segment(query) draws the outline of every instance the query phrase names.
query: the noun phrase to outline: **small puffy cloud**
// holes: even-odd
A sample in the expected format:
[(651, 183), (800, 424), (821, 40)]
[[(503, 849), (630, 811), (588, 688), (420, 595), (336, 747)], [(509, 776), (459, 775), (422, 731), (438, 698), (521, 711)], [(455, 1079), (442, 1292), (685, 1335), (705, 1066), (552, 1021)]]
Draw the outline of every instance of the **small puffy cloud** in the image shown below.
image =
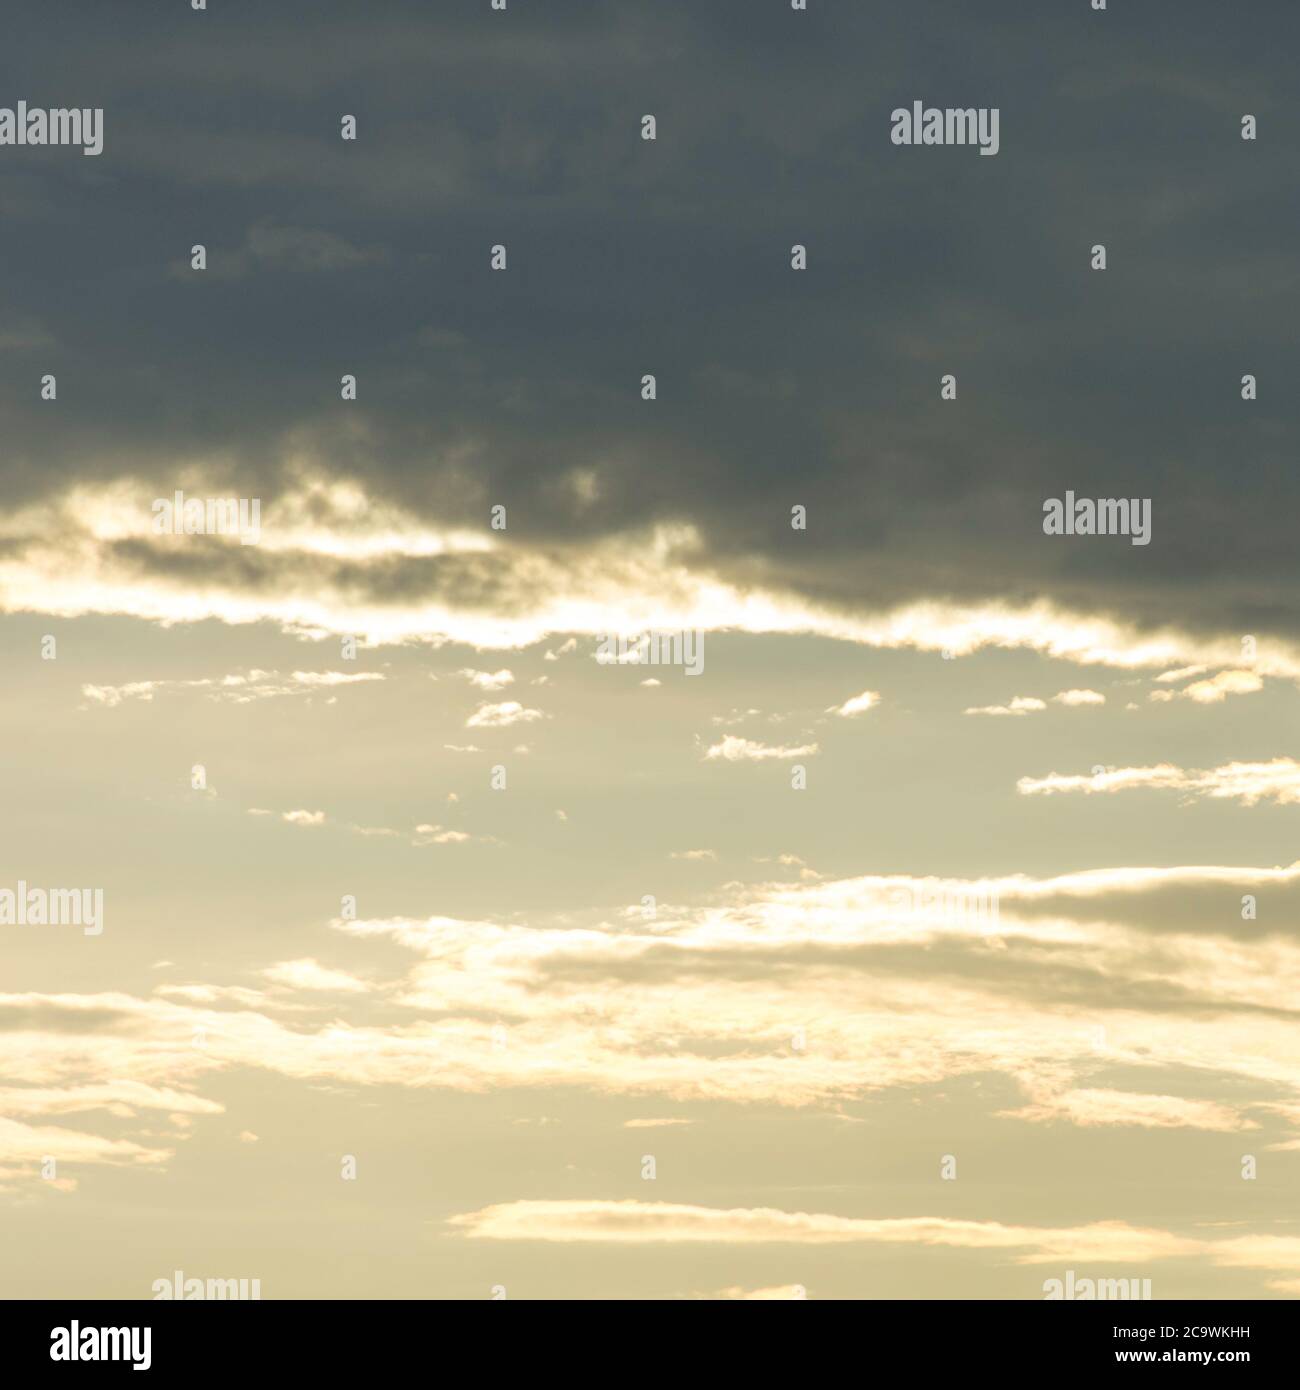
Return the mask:
[(1052, 702), (1068, 706), (1094, 706), (1106, 704), (1106, 698), (1104, 694), (1088, 689), (1075, 689), (1064, 690), (1052, 697)]
[(649, 678), (640, 682), (641, 686), (649, 688), (656, 688), (661, 686), (662, 682), (654, 678)]
[(1243, 669), (1227, 669), (1219, 672), (1211, 678), (1194, 682), (1180, 690), (1159, 690), (1150, 692), (1150, 700), (1157, 702), (1168, 702), (1178, 699), (1189, 699), (1197, 703), (1206, 704), (1223, 702), (1229, 694), (1244, 694), (1255, 693), (1263, 688), (1263, 681), (1254, 671)]
[(646, 1129), (689, 1125), (693, 1122), (687, 1118), (677, 1117), (664, 1117), (660, 1118), (636, 1118), (625, 1121), (623, 1127), (629, 1129)]
[(322, 811), (311, 811), (299, 809), (282, 813), (282, 820), (291, 824), (306, 827), (318, 827), (324, 824), (327, 815)]
[(970, 707), (964, 710), (965, 715), (1014, 716), (1023, 716), (1029, 713), (1043, 711), (1048, 707), (1043, 700), (1032, 697), (1017, 697), (1012, 699), (1009, 705), (1000, 706)]
[(544, 717), (543, 711), (525, 707), (515, 700), (503, 702), (482, 704), (466, 721), (466, 727), (480, 727), (489, 728), (508, 727), (515, 724), (535, 721)]
[(798, 746), (775, 746), (727, 734), (721, 741), (709, 747), (704, 754), (705, 760), (746, 761), (761, 761), (775, 759), (790, 759), (795, 757), (816, 755), (820, 746), (815, 743)]
[(841, 717), (852, 717), (867, 712), (880, 702), (881, 697), (877, 691), (865, 690), (860, 694), (849, 699), (841, 705), (829, 707), (826, 712), (835, 714)]
[(415, 827), (415, 844), (454, 844), (468, 842), (472, 838), (467, 832), (445, 829), (439, 825), (427, 824), (422, 824)]
[(495, 672), (481, 671), (469, 668), (465, 668), (456, 673), (466, 679), (477, 688), (486, 691), (497, 691), (514, 682), (515, 676), (510, 670), (503, 668)]
[(93, 702), (112, 708), (122, 704), (125, 700), (135, 699), (145, 702), (152, 701), (155, 691), (164, 683), (155, 681), (139, 681), (126, 683), (119, 686), (102, 686), (91, 684), (83, 684), (81, 688), (82, 695)]
[(711, 849), (691, 849), (684, 851), (675, 851), (670, 854), (670, 858), (679, 860), (700, 861), (717, 861), (717, 852)]

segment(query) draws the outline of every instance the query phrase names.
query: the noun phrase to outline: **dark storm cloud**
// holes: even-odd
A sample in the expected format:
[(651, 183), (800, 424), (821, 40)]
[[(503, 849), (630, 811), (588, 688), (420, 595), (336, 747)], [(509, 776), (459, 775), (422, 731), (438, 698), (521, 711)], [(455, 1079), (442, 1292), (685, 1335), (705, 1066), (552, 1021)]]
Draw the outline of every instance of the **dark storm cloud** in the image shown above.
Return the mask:
[(474, 554), (447, 556), (383, 556), (362, 562), (296, 551), (284, 554), (230, 544), (217, 537), (186, 536), (184, 546), (133, 538), (113, 543), (105, 551), (129, 576), (164, 580), (182, 589), (211, 581), (233, 591), (308, 594), (328, 592), (355, 602), (397, 606), (418, 601), (440, 602), (465, 610), (500, 610), (513, 612), (526, 607), (529, 596), (536, 597), (537, 585), (491, 556)]
[[(1292, 4), (1159, 3), (1098, 13), (1079, 3), (914, 3), (886, 6), (815, 0), (808, 13), (749, 3), (451, 5), (214, 2), (208, 11), (73, 4), (31, 14), (11, 39), (4, 99), (105, 107), (105, 154), (3, 149), (5, 313), (23, 332), (0, 340), (6, 495), (12, 505), (83, 479), (142, 474), (167, 494), (182, 461), (207, 460), (213, 479), (274, 500), (295, 445), (307, 441), (321, 471), (355, 476), (425, 519), (482, 527), (494, 501), (530, 541), (574, 546), (658, 520), (692, 520), (707, 540), (703, 562), (731, 579), (788, 587), (845, 609), (927, 596), (1026, 602), (1040, 596), (1153, 624), (1297, 635), (1294, 318), (1298, 140), (1290, 60), (1300, 26)], [(1042, 536), (1042, 502), (1065, 494), (1153, 498), (1153, 544)], [(889, 111), (912, 102), (1001, 109), (1001, 153), (890, 145)], [(384, 588), (436, 592), (435, 564), (387, 575)], [(595, 474), (594, 497), (580, 507), (566, 481), (575, 469)], [(44, 371), (59, 374), (58, 404), (37, 399)], [(489, 272), (488, 247), (507, 244), (509, 272)], [(188, 271), (193, 243), (207, 245), (213, 270)], [(343, 372), (358, 375), (357, 404), (337, 398)], [(809, 506), (809, 533), (788, 528), (794, 502)], [(1239, 400), (1244, 372), (1259, 376), (1260, 401)], [(657, 375), (659, 400), (640, 401), (641, 373)], [(808, 245), (809, 270), (789, 269), (793, 242)], [(358, 117), (358, 142), (338, 139), (342, 114)], [(1093, 243), (1107, 244), (1109, 269), (1087, 268)], [(1259, 117), (1258, 142), (1238, 138), (1244, 113)], [(958, 401), (939, 401), (944, 372), (958, 376)], [(256, 559), (221, 557), (264, 585)], [(638, 138), (645, 112), (657, 115), (658, 141)]]

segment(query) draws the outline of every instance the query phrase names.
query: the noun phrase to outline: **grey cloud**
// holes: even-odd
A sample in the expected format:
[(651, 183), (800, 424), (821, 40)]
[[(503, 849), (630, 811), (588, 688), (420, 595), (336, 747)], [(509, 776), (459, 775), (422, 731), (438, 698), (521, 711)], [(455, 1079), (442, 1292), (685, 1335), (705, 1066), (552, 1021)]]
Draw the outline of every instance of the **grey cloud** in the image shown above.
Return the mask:
[[(1035, 599), (1199, 631), (1300, 633), (1300, 568), (1287, 517), (1295, 510), (1293, 344), (1284, 291), (1296, 275), (1284, 229), (1295, 221), (1295, 126), (1284, 54), (1298, 17), (1279, 3), (1253, 16), (1249, 44), (1220, 5), (1185, 4), (1175, 27), (1149, 12), (1095, 27), (1082, 50), (1074, 14), (920, 0), (897, 15), (849, 5), (801, 15), (740, 5), (556, 5), (503, 18), (402, 4), (379, 16), (338, 3), (270, 7), (170, 25), (126, 15), (109, 35), (89, 5), (66, 33), (18, 36), (16, 59), (106, 105), (107, 150), (89, 171), (34, 157), (21, 171), (52, 216), (10, 230), (25, 270), (10, 309), (46, 321), (57, 345), (14, 357), (0, 388), (9, 428), (8, 495), (16, 501), (130, 467), (166, 482), (179, 452), (239, 477), (242, 494), (275, 497), (286, 466), (282, 442), (307, 433), (323, 474), (355, 477), (424, 518), (483, 527), (485, 504), (503, 500), (532, 539), (574, 546), (661, 520), (690, 520), (706, 539), (699, 562), (727, 579), (785, 587), (846, 610), (921, 597)], [(996, 160), (889, 146), (888, 110), (915, 97), (1000, 104), (1004, 144)], [(1042, 500), (1065, 492), (1153, 498), (1151, 546), (1042, 536)], [(179, 286), (168, 272), (194, 241), (231, 248), (259, 274)], [(579, 507), (565, 479), (578, 467), (597, 476), (596, 500)], [(44, 370), (60, 374), (58, 407), (38, 401), (34, 383)], [(493, 276), (486, 255), (497, 240), (509, 245), (510, 271)], [(1261, 117), (1255, 146), (1237, 138), (1242, 110)], [(810, 532), (791, 536), (791, 503), (809, 506)], [(337, 400), (343, 371), (359, 378), (356, 406)], [(1260, 375), (1261, 400), (1238, 399), (1244, 371)], [(338, 140), (341, 113), (358, 115), (358, 144)], [(1094, 240), (1111, 252), (1105, 274), (1086, 268)], [(940, 373), (958, 375), (959, 400), (939, 402)], [(788, 269), (794, 241), (809, 245), (809, 271)], [(660, 119), (657, 142), (637, 138), (645, 111)], [(659, 400), (638, 398), (645, 371), (659, 376)], [(113, 63), (77, 33), (107, 42)]]

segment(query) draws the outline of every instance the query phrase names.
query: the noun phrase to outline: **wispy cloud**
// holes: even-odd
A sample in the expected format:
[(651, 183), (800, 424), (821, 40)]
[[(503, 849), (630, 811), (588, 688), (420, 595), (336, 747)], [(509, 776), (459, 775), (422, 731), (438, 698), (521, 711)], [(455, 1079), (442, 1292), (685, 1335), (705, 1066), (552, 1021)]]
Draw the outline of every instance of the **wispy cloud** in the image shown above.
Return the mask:
[[(1229, 694), (1247, 694), (1259, 692), (1263, 687), (1263, 680), (1255, 671), (1243, 669), (1222, 670), (1209, 679), (1194, 682), (1180, 690), (1157, 689), (1150, 693), (1149, 699), (1156, 702), (1168, 702), (1178, 699), (1186, 699), (1200, 704), (1222, 703)], [(1166, 680), (1175, 678), (1179, 673), (1168, 673), (1158, 679)]]
[(820, 749), (817, 743), (796, 746), (771, 745), (733, 735), (725, 735), (723, 739), (709, 747), (704, 754), (706, 760), (743, 761), (786, 760), (798, 757), (816, 755)]
[(385, 674), (377, 672), (295, 671), (284, 677), (273, 671), (253, 670), (243, 674), (233, 674), (217, 678), (144, 680), (115, 685), (82, 684), (82, 695), (92, 702), (112, 708), (129, 701), (151, 702), (159, 694), (177, 693), (188, 690), (200, 692), (208, 699), (243, 704), (265, 699), (308, 694), (317, 689), (385, 681)]
[(339, 993), (365, 993), (368, 988), (366, 983), (348, 972), (323, 966), (310, 957), (277, 963), (264, 970), (263, 975), (273, 983), (292, 990), (297, 990)]
[(852, 717), (867, 712), (878, 704), (881, 698), (878, 692), (867, 690), (849, 699), (839, 706), (832, 706), (825, 712), (835, 714), (841, 717)]
[[(611, 534), (560, 554), (545, 546), (502, 545), (481, 530), (441, 530), (365, 489), (359, 480), (337, 481), (300, 463), (294, 485), (266, 502), (257, 553), (232, 566), (222, 544), (191, 545), (183, 572), (177, 572), (168, 538), (153, 537), (149, 505), (158, 484), (126, 477), (48, 497), (8, 517), (2, 535), (16, 542), (0, 561), (0, 611), (57, 615), (124, 614), (168, 624), (216, 619), (229, 623), (272, 622), (292, 633), (360, 635), (367, 644), (457, 640), (481, 649), (516, 648), (564, 636), (548, 656), (558, 659), (580, 635), (595, 637), (633, 625), (645, 630), (810, 634), (883, 649), (915, 649), (961, 657), (986, 648), (1025, 649), (1059, 660), (1132, 669), (1232, 665), (1241, 655), (1237, 634), (1197, 635), (1173, 626), (1156, 632), (1043, 600), (1023, 604), (912, 600), (847, 613), (775, 583), (768, 590), (728, 585), (698, 562), (706, 547), (699, 531), (684, 524)], [(437, 585), (393, 603), (384, 586), (395, 565), (438, 555)], [(1257, 673), (1300, 679), (1300, 646), (1275, 638), (1259, 650)]]
[(895, 1219), (874, 1219), (764, 1208), (719, 1208), (662, 1202), (579, 1200), (523, 1200), (491, 1206), (450, 1218), (448, 1223), (471, 1239), (655, 1244), (686, 1243), (823, 1245), (876, 1243), (1004, 1250), (1019, 1263), (1037, 1263), (1062, 1259), (1131, 1262), (1178, 1257), (1202, 1252), (1206, 1244), (1165, 1231), (1111, 1221), (1061, 1228), (1004, 1225), (996, 1222), (925, 1216)]
[(1078, 792), (1091, 795), (1141, 789), (1174, 790), (1190, 795), (1215, 799), (1234, 799), (1249, 807), (1268, 800), (1283, 805), (1300, 803), (1300, 764), (1288, 757), (1265, 762), (1225, 764), (1211, 770), (1186, 770), (1171, 764), (1111, 769), (1084, 775), (1064, 775), (1053, 773), (1041, 778), (1023, 777), (1017, 781), (1017, 790), (1024, 795)]

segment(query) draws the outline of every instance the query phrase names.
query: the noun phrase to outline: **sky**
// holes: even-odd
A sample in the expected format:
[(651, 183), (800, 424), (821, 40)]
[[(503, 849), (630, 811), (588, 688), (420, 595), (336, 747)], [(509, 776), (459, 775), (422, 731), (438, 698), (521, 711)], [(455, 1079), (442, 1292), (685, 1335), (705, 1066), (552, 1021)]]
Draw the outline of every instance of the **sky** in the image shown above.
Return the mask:
[[(72, 0), (8, 32), (0, 105), (102, 109), (103, 151), (0, 144), (0, 759), (0, 1297), (152, 1298), (159, 1279), (257, 1279), (262, 1298), (1039, 1299), (1052, 1279), (1150, 1279), (1154, 1298), (1288, 1298), (1300, 1294), (1300, 848), (1300, 559), (1295, 542), (1297, 117), (1292, 66), (1300, 15), (1287, 3), (1013, 3), (685, 0), (207, 3), (119, 7)], [(890, 138), (912, 105), (999, 112), (998, 151)], [(1130, 499), (1146, 534), (1052, 534), (1044, 508), (1063, 499)], [(245, 503), (243, 532), (167, 516), (177, 496)], [(30, 891), (85, 916), (33, 922)]]

